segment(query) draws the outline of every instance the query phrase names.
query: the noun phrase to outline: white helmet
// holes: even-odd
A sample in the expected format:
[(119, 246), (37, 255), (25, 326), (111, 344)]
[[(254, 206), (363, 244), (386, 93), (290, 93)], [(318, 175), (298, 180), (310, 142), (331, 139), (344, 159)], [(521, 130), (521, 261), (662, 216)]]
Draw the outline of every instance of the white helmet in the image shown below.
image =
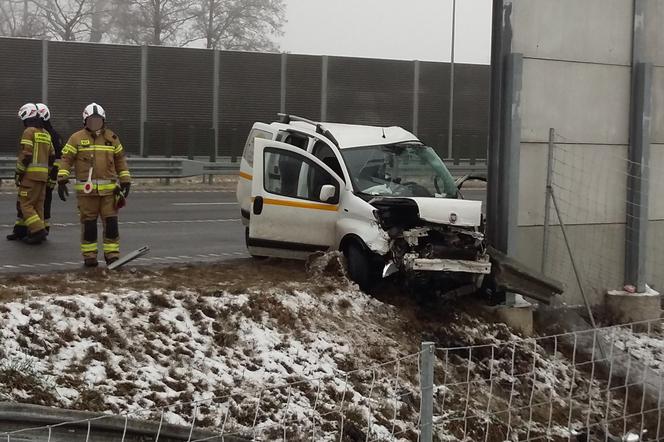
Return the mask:
[(51, 117), (49, 108), (43, 103), (36, 103), (36, 105), (38, 112), (39, 117), (43, 120), (46, 121), (50, 120), (50, 116)]
[(98, 104), (93, 102), (85, 107), (82, 115), (84, 124), (86, 123), (87, 118), (91, 116), (96, 115), (100, 116), (104, 120), (106, 119), (106, 115), (104, 109)]
[(38, 117), (38, 111), (37, 106), (33, 103), (26, 103), (19, 109), (18, 113), (18, 117), (23, 121), (33, 118)]

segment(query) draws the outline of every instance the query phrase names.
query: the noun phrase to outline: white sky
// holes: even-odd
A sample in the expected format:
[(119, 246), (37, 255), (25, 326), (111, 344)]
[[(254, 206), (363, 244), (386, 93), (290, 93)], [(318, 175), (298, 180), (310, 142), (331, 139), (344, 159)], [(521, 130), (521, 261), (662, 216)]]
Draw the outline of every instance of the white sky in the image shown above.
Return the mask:
[[(430, 61), (450, 61), (452, 0), (286, 0), (288, 22), (284, 27), (285, 34), (280, 41), (282, 51), (300, 54), (331, 55)], [(490, 64), (491, 0), (457, 0), (456, 25), (455, 61), (461, 63), (475, 63)]]

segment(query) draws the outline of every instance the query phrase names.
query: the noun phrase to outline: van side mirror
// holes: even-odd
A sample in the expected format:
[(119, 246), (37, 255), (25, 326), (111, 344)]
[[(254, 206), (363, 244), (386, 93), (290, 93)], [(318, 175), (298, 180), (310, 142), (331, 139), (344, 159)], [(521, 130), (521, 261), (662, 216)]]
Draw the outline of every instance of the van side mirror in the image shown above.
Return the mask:
[(323, 185), (320, 191), (319, 200), (323, 202), (327, 202), (332, 199), (336, 196), (336, 190), (335, 186), (328, 184), (324, 185)]

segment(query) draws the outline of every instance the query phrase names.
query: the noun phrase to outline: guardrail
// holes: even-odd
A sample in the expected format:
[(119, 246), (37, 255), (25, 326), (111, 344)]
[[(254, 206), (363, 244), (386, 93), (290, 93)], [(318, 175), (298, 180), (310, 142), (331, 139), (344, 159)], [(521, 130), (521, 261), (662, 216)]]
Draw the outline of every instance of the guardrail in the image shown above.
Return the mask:
[[(209, 175), (231, 175), (239, 173), (239, 161), (232, 161), (230, 157), (222, 158), (215, 162), (208, 162), (179, 158), (151, 157), (147, 158), (139, 157), (129, 157), (128, 161), (131, 172), (133, 178), (179, 178)], [(452, 162), (446, 163), (452, 175), (459, 176), (474, 173), (485, 173), (487, 169), (486, 162), (477, 162), (472, 164), (468, 161), (456, 163)], [(0, 157), (0, 179), (13, 179), (16, 159), (11, 157)]]

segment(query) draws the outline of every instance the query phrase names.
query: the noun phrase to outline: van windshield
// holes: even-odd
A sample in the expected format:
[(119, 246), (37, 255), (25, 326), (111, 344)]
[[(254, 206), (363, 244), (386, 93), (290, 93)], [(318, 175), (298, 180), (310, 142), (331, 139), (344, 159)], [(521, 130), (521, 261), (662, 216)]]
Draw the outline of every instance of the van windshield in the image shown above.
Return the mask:
[(456, 198), (458, 191), (452, 176), (443, 162), (432, 148), (417, 144), (399, 144), (395, 145), (382, 145), (345, 149), (341, 151), (356, 191), (364, 194), (382, 196), (423, 197)]

